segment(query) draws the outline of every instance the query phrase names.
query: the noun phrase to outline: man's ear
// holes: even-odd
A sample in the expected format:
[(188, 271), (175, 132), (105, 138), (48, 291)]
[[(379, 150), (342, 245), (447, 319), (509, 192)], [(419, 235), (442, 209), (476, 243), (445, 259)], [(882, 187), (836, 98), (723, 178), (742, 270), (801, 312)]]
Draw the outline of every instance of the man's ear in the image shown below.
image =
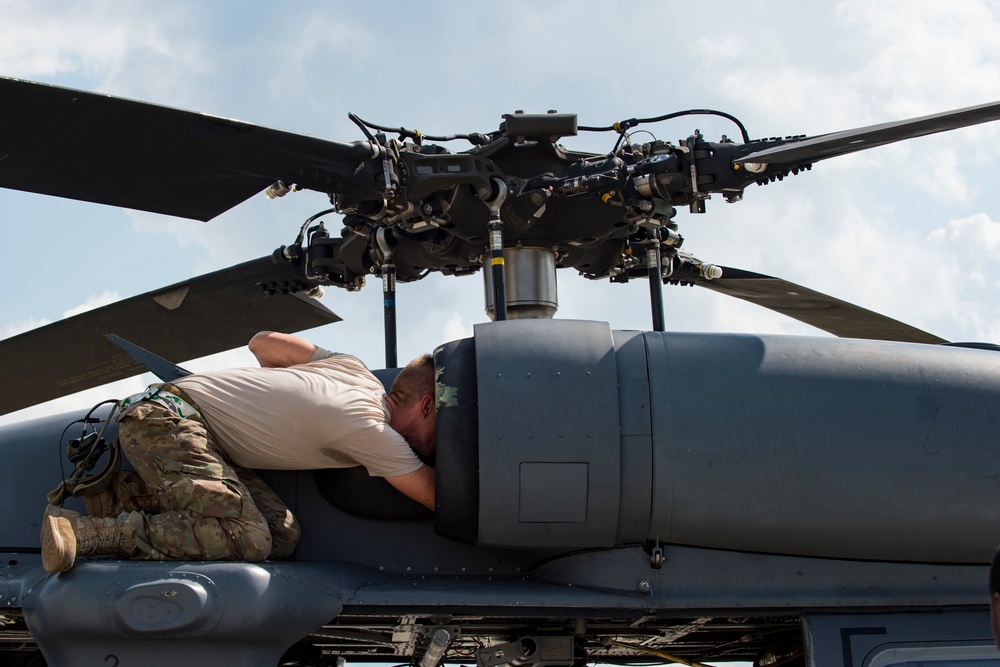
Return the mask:
[(427, 418), (433, 413), (434, 403), (434, 397), (429, 394), (424, 394), (420, 401), (421, 413), (423, 417)]

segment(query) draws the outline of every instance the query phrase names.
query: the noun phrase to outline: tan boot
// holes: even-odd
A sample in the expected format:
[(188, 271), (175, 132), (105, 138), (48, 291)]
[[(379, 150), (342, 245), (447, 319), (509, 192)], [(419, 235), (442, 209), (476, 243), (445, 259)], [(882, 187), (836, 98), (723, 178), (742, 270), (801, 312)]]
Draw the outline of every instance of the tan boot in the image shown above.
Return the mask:
[(88, 516), (103, 518), (106, 517), (116, 517), (122, 512), (122, 505), (112, 488), (108, 488), (98, 493), (89, 495), (84, 495), (83, 499)]
[(43, 516), (41, 532), (42, 560), (44, 569), (49, 572), (66, 572), (72, 567), (77, 552), (76, 537), (73, 528), (73, 523), (78, 514), (49, 504)]
[(115, 555), (127, 557), (133, 552), (133, 543), (130, 534), (124, 533), (116, 518), (107, 518), (83, 516), (69, 510), (58, 510), (58, 514), (47, 510), (44, 517), (41, 537), (43, 567), (50, 572), (65, 572), (72, 568), (77, 556), (102, 555)]
[(77, 519), (75, 527), (77, 556), (104, 555), (111, 555), (129, 557), (134, 549), (131, 534), (127, 535), (116, 518), (101, 518), (84, 516)]

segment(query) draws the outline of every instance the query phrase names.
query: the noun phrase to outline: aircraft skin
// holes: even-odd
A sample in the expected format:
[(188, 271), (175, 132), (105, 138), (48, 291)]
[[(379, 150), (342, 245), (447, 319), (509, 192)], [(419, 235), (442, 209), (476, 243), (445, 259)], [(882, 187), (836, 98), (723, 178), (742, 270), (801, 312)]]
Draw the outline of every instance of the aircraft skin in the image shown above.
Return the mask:
[(45, 493), (61, 479), (56, 448), (75, 414), (44, 418), (0, 430), (5, 517), (1, 526), (0, 651), (11, 665), (36, 645), (50, 665), (274, 665), (298, 640), (307, 639), (280, 664), (322, 664), (338, 655), (353, 661), (420, 661), (438, 629), (452, 636), (450, 660), (492, 665), (511, 660), (478, 649), (518, 639), (519, 664), (570, 664), (584, 647), (593, 661), (667, 653), (691, 660), (752, 660), (766, 664), (877, 665), (939, 659), (995, 659), (985, 585), (997, 527), (1000, 354), (992, 350), (893, 342), (803, 337), (615, 331), (601, 322), (516, 320), (478, 325), (474, 336), (438, 348), (438, 507), (434, 515), (359, 470), (266, 473), (266, 478), (301, 520), (303, 536), (293, 559), (255, 564), (80, 559), (71, 571), (53, 576), (40, 567), (38, 534)]

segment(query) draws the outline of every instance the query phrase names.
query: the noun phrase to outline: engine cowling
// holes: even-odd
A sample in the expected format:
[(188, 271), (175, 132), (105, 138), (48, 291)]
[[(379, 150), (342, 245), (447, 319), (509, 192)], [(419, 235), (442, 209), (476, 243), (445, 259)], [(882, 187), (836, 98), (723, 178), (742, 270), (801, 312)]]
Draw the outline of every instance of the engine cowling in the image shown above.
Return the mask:
[(490, 547), (525, 549), (582, 549), (655, 542), (777, 554), (898, 561), (983, 563), (992, 558), (1000, 516), (1000, 354), (987, 350), (837, 338), (611, 331), (608, 324), (595, 322), (518, 320), (477, 325), (474, 336), (438, 348), (438, 502), (435, 531), (449, 538)]

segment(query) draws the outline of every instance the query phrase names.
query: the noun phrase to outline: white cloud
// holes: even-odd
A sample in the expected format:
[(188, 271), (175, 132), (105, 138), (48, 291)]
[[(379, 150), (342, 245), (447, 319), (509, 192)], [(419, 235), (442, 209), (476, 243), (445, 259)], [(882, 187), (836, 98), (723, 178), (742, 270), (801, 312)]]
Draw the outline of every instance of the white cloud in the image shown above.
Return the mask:
[(99, 75), (127, 59), (127, 54), (146, 49), (167, 49), (167, 43), (157, 31), (162, 22), (148, 14), (149, 7), (144, 7), (142, 12), (124, 12), (119, 4), (108, 2), (92, 2), (85, 5), (60, 4), (57, 10), (50, 3), (19, 0), (3, 0), (0, 6), (4, 19), (0, 24), (0, 71), (11, 76), (50, 78), (71, 73), (83, 73), (89, 76)]
[(931, 241), (940, 245), (947, 243), (964, 246), (962, 249), (981, 256), (984, 249), (988, 254), (981, 259), (989, 261), (996, 261), (1000, 259), (997, 253), (1000, 249), (1000, 222), (992, 221), (986, 213), (979, 213), (966, 218), (950, 221), (945, 228), (935, 230), (927, 237)]
[(64, 318), (72, 317), (81, 313), (114, 303), (120, 300), (119, 292), (107, 290), (97, 295), (92, 295), (86, 302), (68, 310), (63, 315)]
[(983, 212), (969, 217), (951, 221), (944, 227), (933, 231), (927, 238), (928, 244), (933, 253), (941, 282), (948, 287), (947, 292), (955, 297), (932, 302), (935, 309), (941, 312), (941, 316), (955, 323), (955, 329), (963, 335), (961, 339), (1000, 343), (1000, 308), (995, 297), (1000, 286), (1000, 225)]
[(5, 326), (2, 331), (2, 340), (40, 327), (51, 323), (50, 319), (30, 318), (29, 319)]
[(473, 325), (468, 323), (461, 314), (457, 313), (449, 318), (442, 329), (443, 341), (452, 341), (473, 336)]
[[(838, 6), (838, 13), (845, 28), (862, 37), (859, 41), (868, 52), (867, 64), (856, 77), (872, 92), (879, 91), (874, 99), (882, 101), (890, 115), (904, 117), (940, 111), (934, 100), (946, 99), (958, 101), (959, 105), (972, 104), (1000, 97), (1000, 60), (994, 47), (1000, 24), (994, 8), (988, 2), (974, 1), (947, 4), (925, 0), (889, 0), (875, 3), (862, 0), (847, 0)], [(932, 84), (937, 95), (927, 95), (928, 84)]]
[[(97, 295), (92, 295), (83, 303), (68, 309), (61, 315), (63, 319), (118, 301), (120, 297), (116, 291), (107, 290)], [(14, 324), (6, 325), (0, 332), (0, 340), (14, 336), (52, 323), (51, 319), (37, 318), (31, 318)]]

